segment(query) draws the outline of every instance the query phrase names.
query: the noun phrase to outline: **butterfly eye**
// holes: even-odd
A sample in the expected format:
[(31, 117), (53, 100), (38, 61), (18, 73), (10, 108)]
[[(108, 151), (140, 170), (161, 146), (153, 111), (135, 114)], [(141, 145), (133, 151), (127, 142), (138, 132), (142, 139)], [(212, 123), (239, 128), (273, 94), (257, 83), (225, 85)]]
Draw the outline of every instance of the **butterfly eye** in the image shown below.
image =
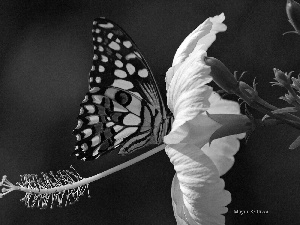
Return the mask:
[(115, 23), (105, 18), (94, 19), (92, 32), (94, 49), (93, 62), (90, 73), (89, 82), (90, 89), (81, 105), (80, 113), (78, 117), (78, 124), (73, 133), (77, 138), (74, 154), (79, 159), (88, 160), (92, 160), (97, 158), (102, 155), (114, 150), (119, 151), (119, 154), (126, 155), (149, 145), (159, 145), (163, 143), (163, 138), (170, 129), (173, 118), (163, 103), (162, 98), (151, 71), (146, 61), (137, 46), (127, 33)]

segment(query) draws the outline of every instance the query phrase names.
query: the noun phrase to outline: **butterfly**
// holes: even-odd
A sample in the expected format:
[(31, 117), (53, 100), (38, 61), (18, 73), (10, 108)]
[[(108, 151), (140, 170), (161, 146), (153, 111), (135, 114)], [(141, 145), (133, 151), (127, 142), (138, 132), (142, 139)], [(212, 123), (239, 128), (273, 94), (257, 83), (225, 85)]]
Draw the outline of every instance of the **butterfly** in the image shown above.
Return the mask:
[(93, 62), (89, 77), (89, 90), (81, 104), (77, 127), (73, 130), (73, 134), (77, 139), (74, 152), (71, 154), (84, 161), (93, 160), (109, 152), (116, 150), (121, 155), (127, 155), (137, 150), (150, 145), (159, 145), (163, 143), (163, 137), (170, 131), (173, 117), (169, 110), (165, 107), (160, 93), (151, 71), (146, 61), (137, 46), (127, 33), (122, 28), (112, 21), (104, 18), (98, 18), (93, 21), (93, 27), (92, 31), (94, 51)]

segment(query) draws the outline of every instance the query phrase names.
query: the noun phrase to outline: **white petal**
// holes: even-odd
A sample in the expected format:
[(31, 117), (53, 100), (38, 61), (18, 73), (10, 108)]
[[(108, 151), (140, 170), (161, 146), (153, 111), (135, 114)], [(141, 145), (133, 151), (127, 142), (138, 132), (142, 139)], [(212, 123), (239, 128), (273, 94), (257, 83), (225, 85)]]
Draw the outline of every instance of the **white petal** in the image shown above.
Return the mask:
[(222, 99), (218, 93), (214, 92), (213, 92), (208, 99), (210, 103), (210, 107), (208, 111), (211, 114), (240, 114), (240, 107), (238, 103), (230, 100)]
[(199, 114), (189, 121), (185, 118), (176, 118), (172, 125), (172, 129), (170, 133), (164, 137), (164, 143), (169, 144), (188, 143), (193, 144), (200, 148), (208, 142), (210, 137), (217, 129), (222, 126), (211, 119), (207, 116)]
[[(221, 23), (225, 20), (225, 17), (223, 13), (219, 15), (212, 18), (209, 18), (196, 28), (192, 33), (188, 35), (177, 50), (173, 60), (173, 66), (184, 61), (188, 56), (194, 49), (196, 45), (201, 45), (201, 49), (205, 51), (206, 51), (215, 40), (215, 35), (216, 33), (226, 31), (227, 28), (225, 24)], [(209, 34), (209, 37), (205, 37), (205, 36)]]
[(225, 218), (222, 214), (226, 213), (228, 210), (225, 206), (229, 204), (231, 200), (231, 196), (229, 192), (224, 189), (224, 183), (223, 179), (220, 179), (218, 170), (212, 161), (200, 149), (193, 145), (187, 144), (177, 144), (177, 145), (166, 146), (166, 152), (174, 166), (177, 178), (174, 177), (172, 185), (172, 194), (174, 213), (177, 221), (184, 220), (187, 224), (194, 225), (192, 224), (198, 225), (199, 224), (204, 225), (225, 224)]
[[(172, 68), (169, 69), (166, 75), (167, 99), (168, 106), (173, 113), (175, 118), (171, 132), (166, 136), (164, 140), (167, 144), (183, 142), (196, 144), (199, 148), (199, 144), (204, 145), (203, 141), (217, 129), (219, 125), (207, 118), (201, 119), (203, 116), (199, 115), (209, 109), (210, 105), (208, 99), (212, 92), (212, 88), (206, 85), (208, 83), (212, 81), (212, 77), (209, 75), (210, 71), (210, 67), (205, 64), (203, 59), (206, 55), (207, 48), (212, 44), (215, 39), (215, 35), (217, 32), (226, 30), (226, 26), (222, 23), (226, 17), (222, 14), (208, 19), (190, 34), (185, 40), (179, 48), (173, 60), (179, 59)], [(199, 126), (212, 128), (204, 131), (198, 129)], [(201, 140), (199, 140), (198, 136), (201, 136)]]
[(231, 135), (233, 136), (228, 136), (223, 138), (217, 139), (212, 142), (210, 146), (207, 144), (202, 147), (201, 150), (213, 161), (217, 168), (221, 177), (223, 175), (233, 166), (234, 162), (234, 158), (233, 156), (237, 153), (238, 149), (239, 151), (240, 143), (236, 135)]
[(188, 221), (187, 216), (191, 216), (189, 214), (189, 213), (186, 215), (184, 211), (187, 210), (183, 202), (183, 197), (182, 193), (180, 189), (179, 183), (176, 173), (175, 175), (172, 182), (171, 190), (171, 194), (173, 210), (175, 218), (177, 222), (177, 225), (190, 225), (185, 221)]
[(174, 70), (168, 70), (167, 77), (166, 79), (169, 80), (172, 75), (172, 77), (167, 94), (167, 100), (168, 106), (173, 113), (175, 117), (177, 113), (181, 107), (180, 106), (183, 101), (187, 100), (190, 102), (186, 103), (194, 107), (194, 102), (202, 99), (201, 95), (199, 94), (207, 91), (211, 92), (212, 88), (204, 85), (212, 81), (212, 77), (209, 75), (210, 71), (210, 67), (205, 65), (203, 59), (206, 53), (202, 51), (198, 51), (190, 55), (180, 66), (173, 75)]
[[(212, 142), (209, 147), (208, 143), (204, 145), (201, 149), (214, 163), (217, 167), (221, 176), (227, 172), (234, 164), (234, 156), (239, 149), (240, 145), (239, 139), (244, 138), (245, 134), (234, 135), (228, 136), (223, 138), (217, 139)], [(240, 108), (238, 103), (231, 101), (222, 99), (217, 93), (213, 92), (209, 99), (211, 106), (207, 111), (211, 114), (240, 114)], [(199, 144), (198, 147), (202, 147)]]
[(222, 99), (216, 92), (207, 92), (212, 94), (205, 95), (205, 93), (198, 92), (198, 97), (202, 96), (203, 102), (194, 100), (199, 104), (194, 103), (195, 107), (190, 107), (191, 105), (190, 99), (186, 99), (181, 103), (182, 107), (178, 112), (173, 123), (171, 132), (164, 137), (164, 142), (167, 144), (187, 143), (196, 145), (199, 148), (214, 162), (219, 171), (220, 175), (225, 174), (232, 166), (234, 162), (234, 156), (238, 151), (240, 144), (238, 139), (244, 138), (245, 134), (233, 135), (215, 140), (214, 140), (209, 147), (208, 141), (213, 133), (222, 125), (209, 118), (205, 112), (206, 110), (211, 114), (239, 114), (240, 112), (239, 104), (235, 102)]

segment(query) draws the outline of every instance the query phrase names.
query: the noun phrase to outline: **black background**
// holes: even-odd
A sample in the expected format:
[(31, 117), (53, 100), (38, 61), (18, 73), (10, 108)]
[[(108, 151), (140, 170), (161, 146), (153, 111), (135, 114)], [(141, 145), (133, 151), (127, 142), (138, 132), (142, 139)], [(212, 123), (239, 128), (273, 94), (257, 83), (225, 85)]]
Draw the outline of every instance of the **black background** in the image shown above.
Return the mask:
[[(75, 140), (71, 133), (77, 123), (76, 118), (79, 111), (79, 105), (88, 89), (88, 74), (91, 67), (93, 46), (91, 36), (92, 22), (94, 18), (104, 16), (116, 22), (128, 32), (140, 48), (152, 69), (164, 97), (165, 95), (164, 74), (171, 65), (175, 51), (186, 36), (207, 18), (225, 12), (227, 29), (225, 33), (218, 34), (217, 40), (208, 51), (208, 55), (220, 59), (232, 71), (249, 71), (243, 80), (250, 84), (257, 77), (259, 96), (281, 108), (288, 105), (278, 98), (285, 93), (284, 89), (269, 84), (273, 79), (273, 67), (279, 68), (284, 71), (295, 71), (295, 76), (300, 70), (300, 37), (295, 34), (281, 35), (293, 28), (288, 22), (285, 10), (286, 1), (282, 0), (257, 1), (235, 0), (220, 1), (214, 0), (117, 1), (41, 0), (37, 1), (21, 0), (2, 0), (0, 4), (0, 135), (0, 175), (7, 174), (10, 181), (17, 182), (20, 174), (45, 172), (66, 169), (72, 164), (84, 178), (103, 171), (121, 162), (123, 158), (107, 157), (91, 162), (82, 162), (68, 155), (73, 151)], [(171, 204), (170, 191), (174, 170), (166, 155), (163, 151), (148, 159), (90, 185), (91, 199), (84, 197), (76, 204), (68, 207), (42, 211), (38, 209), (28, 209), (18, 200), (23, 197), (23, 193), (14, 192), (0, 199), (0, 223), (4, 225), (26, 224), (67, 224), (134, 225), (174, 225), (175, 221)], [(237, 154), (235, 166), (224, 176), (226, 187), (232, 194), (232, 202), (226, 215), (226, 224), (299, 224), (300, 150), (289, 150), (288, 147), (300, 132), (292, 128), (282, 125), (275, 128), (256, 131), (249, 139), (247, 146), (243, 145)], [(268, 214), (236, 214), (233, 210), (257, 210), (268, 211)], [(255, 113), (259, 118), (263, 115)]]

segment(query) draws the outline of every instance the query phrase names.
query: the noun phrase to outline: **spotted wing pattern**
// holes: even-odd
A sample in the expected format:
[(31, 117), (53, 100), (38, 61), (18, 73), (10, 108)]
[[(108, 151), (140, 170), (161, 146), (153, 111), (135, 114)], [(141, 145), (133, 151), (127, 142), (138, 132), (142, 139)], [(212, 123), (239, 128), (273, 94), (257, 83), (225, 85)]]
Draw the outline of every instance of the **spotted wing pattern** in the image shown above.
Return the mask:
[(163, 138), (170, 129), (170, 125), (172, 120), (172, 116), (168, 116), (159, 91), (150, 69), (141, 53), (136, 45), (126, 32), (115, 23), (105, 18), (96, 18), (93, 23), (93, 31), (92, 29), (94, 50), (93, 63), (90, 73), (89, 80), (89, 90), (81, 104), (80, 111), (78, 118), (78, 124), (73, 133), (77, 139), (75, 150), (73, 153), (78, 159), (87, 160), (92, 160), (113, 150), (117, 150), (122, 155), (126, 155), (151, 144), (161, 144)]

